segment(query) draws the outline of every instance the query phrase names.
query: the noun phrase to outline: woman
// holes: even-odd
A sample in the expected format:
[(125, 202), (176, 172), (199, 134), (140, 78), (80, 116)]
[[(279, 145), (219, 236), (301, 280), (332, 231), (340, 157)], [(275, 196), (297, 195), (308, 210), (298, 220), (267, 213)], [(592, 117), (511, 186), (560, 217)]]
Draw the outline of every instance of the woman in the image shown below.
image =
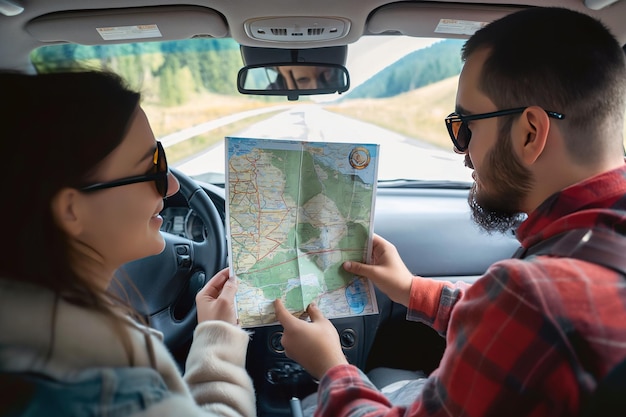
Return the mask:
[(1, 73), (0, 147), (7, 167), (0, 218), (4, 219), (5, 249), (0, 250), (0, 371), (0, 415), (101, 415), (128, 416), (256, 415), (253, 386), (244, 366), (249, 335), (235, 324), (234, 297), (236, 286), (225, 269), (212, 278), (197, 296), (198, 322), (183, 378), (163, 343), (159, 333), (144, 326), (128, 306), (107, 291), (117, 269), (126, 262), (162, 252), (165, 243), (160, 233), (162, 200), (180, 189), (177, 180), (169, 173), (162, 146), (156, 142), (145, 114), (139, 104), (140, 94), (129, 90), (115, 74), (83, 71), (31, 76), (12, 73)]

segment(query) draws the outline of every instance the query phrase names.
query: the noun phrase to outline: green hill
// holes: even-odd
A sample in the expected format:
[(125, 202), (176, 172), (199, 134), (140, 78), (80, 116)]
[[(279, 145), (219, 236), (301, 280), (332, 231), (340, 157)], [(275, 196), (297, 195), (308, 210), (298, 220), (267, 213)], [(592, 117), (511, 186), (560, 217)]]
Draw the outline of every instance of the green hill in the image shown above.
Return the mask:
[(340, 101), (363, 98), (383, 98), (395, 96), (459, 74), (463, 65), (459, 55), (465, 40), (445, 40), (435, 43), (429, 47), (418, 50), (404, 57), (381, 71), (362, 84), (345, 94)]

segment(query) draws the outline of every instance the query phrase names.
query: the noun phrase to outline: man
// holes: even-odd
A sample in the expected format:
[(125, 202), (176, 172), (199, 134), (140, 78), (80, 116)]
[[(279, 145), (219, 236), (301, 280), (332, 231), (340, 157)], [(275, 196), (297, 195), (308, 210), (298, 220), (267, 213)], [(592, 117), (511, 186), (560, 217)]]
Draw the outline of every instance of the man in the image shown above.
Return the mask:
[[(346, 362), (333, 326), (314, 305), (309, 307), (310, 323), (290, 316), (279, 301), (275, 302), (277, 316), (285, 328), (282, 342), (288, 356), (301, 363), (313, 376), (320, 379), (316, 416), (551, 416), (577, 415), (601, 379), (626, 356), (626, 276), (597, 263), (571, 258), (542, 255), (496, 262), (474, 285), (443, 283), (411, 275), (392, 244), (375, 235), (372, 266), (354, 262), (344, 264), (347, 271), (370, 278), (391, 299), (408, 307), (407, 319), (425, 322), (446, 337), (447, 345), (439, 367), (412, 393), (412, 403), (393, 408), (388, 398), (375, 388), (364, 374)], [(600, 229), (613, 234), (626, 234), (626, 171), (622, 141), (626, 95), (626, 65), (622, 48), (601, 23), (581, 13), (555, 8), (534, 8), (512, 14), (486, 26), (469, 39), (463, 49), (464, 66), (459, 79), (455, 112), (445, 120), (456, 151), (462, 152), (475, 180), (469, 199), (474, 219), (487, 230), (504, 230), (520, 223), (516, 235), (525, 249), (570, 229)]]

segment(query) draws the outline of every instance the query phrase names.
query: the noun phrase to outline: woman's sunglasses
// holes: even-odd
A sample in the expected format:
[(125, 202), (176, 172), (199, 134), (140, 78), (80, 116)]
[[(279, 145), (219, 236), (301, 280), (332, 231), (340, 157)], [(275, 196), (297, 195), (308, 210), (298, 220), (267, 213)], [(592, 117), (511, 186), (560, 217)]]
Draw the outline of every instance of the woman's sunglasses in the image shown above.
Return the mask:
[(85, 192), (89, 192), (126, 185), (143, 182), (154, 181), (158, 193), (164, 198), (167, 196), (169, 170), (164, 150), (161, 143), (157, 140), (157, 146), (153, 158), (153, 173), (137, 176), (128, 177), (112, 181), (93, 184), (80, 188), (80, 191)]
[[(510, 109), (497, 111), (493, 112), (463, 116), (456, 113), (452, 113), (444, 119), (448, 132), (456, 150), (460, 152), (466, 151), (469, 145), (472, 133), (467, 122), (474, 120), (484, 119), (521, 113), (528, 107), (521, 107)], [(548, 116), (559, 120), (563, 119), (566, 115), (551, 111), (546, 111)]]

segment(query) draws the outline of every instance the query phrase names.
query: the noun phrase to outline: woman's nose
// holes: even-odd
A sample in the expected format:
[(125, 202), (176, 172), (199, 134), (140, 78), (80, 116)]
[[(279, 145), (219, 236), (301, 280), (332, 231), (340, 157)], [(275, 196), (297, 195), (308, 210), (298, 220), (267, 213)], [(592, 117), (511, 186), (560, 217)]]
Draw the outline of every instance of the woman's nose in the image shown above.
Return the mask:
[(176, 177), (170, 172), (168, 175), (168, 188), (167, 197), (168, 197), (178, 192), (180, 188), (180, 184)]

